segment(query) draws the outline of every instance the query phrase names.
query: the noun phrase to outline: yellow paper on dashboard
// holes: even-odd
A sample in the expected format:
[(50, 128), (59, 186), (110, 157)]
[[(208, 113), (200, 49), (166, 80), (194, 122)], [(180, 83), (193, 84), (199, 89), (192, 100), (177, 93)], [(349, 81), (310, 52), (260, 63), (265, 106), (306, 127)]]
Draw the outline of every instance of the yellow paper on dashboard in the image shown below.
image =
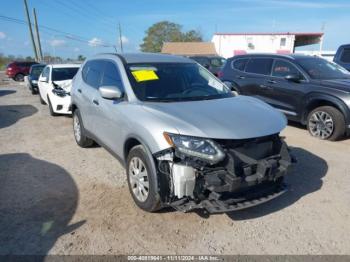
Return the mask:
[(159, 79), (155, 71), (151, 70), (139, 70), (135, 71), (132, 71), (132, 73), (136, 81), (139, 82), (154, 80), (158, 80)]

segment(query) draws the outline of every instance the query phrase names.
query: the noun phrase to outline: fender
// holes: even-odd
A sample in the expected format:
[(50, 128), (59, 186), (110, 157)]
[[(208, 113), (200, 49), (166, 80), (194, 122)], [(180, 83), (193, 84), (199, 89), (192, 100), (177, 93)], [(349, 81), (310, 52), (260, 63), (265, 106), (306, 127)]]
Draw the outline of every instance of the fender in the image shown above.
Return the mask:
[[(147, 153), (147, 157), (148, 157), (150, 164), (151, 162), (151, 168), (154, 175), (155, 173), (155, 182), (154, 180), (155, 185), (153, 186), (158, 189), (158, 193), (157, 197), (161, 198), (161, 194), (160, 189), (163, 187), (158, 183), (160, 183), (156, 166), (155, 159), (150, 149), (144, 141), (140, 136), (134, 134), (130, 134), (125, 141), (127, 141), (130, 139), (135, 139), (139, 141), (142, 146), (143, 146)], [(125, 144), (124, 146), (124, 152), (123, 163), (125, 168), (127, 168), (127, 165), (126, 160), (127, 156), (125, 154)]]
[(301, 118), (302, 124), (306, 122), (307, 115), (309, 110), (308, 109), (311, 104), (317, 102), (315, 103), (320, 102), (320, 103), (324, 102), (335, 105), (341, 112), (344, 116), (345, 121), (347, 125), (350, 123), (350, 111), (346, 104), (340, 99), (335, 96), (318, 92), (312, 92), (304, 99), (303, 106), (304, 111), (302, 113), (302, 120)]

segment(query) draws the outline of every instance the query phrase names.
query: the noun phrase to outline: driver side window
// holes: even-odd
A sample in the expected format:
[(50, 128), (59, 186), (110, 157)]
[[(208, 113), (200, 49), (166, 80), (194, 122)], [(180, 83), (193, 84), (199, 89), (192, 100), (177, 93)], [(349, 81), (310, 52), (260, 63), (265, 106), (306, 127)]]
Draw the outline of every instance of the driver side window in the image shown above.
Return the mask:
[(283, 78), (289, 75), (299, 75), (302, 79), (304, 78), (302, 74), (295, 66), (288, 62), (281, 60), (275, 60), (272, 71), (272, 76), (277, 77)]

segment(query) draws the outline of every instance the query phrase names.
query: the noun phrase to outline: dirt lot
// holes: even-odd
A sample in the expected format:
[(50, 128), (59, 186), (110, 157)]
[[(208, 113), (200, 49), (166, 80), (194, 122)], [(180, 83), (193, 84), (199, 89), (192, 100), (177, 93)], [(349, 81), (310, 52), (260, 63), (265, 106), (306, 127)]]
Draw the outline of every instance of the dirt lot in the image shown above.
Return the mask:
[(246, 210), (232, 213), (207, 216), (202, 213), (191, 212), (186, 214), (169, 210), (154, 214), (145, 213), (134, 205), (126, 185), (125, 172), (118, 162), (106, 151), (100, 147), (81, 149), (75, 143), (72, 132), (71, 117), (50, 117), (47, 106), (40, 105), (38, 96), (31, 95), (24, 85), (0, 80), (0, 254), (221, 254), (350, 254), (350, 139), (334, 143), (321, 141), (311, 138), (302, 127), (289, 126), (283, 133), (299, 162), (288, 178), (288, 182), (292, 187), (290, 191), (281, 197), (263, 205)]

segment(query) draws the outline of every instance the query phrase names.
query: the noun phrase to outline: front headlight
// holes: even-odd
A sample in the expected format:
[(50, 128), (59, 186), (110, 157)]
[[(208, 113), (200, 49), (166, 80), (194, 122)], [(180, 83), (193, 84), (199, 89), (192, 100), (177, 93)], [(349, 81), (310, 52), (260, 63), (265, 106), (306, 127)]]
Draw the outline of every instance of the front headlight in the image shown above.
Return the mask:
[(164, 136), (167, 142), (173, 147), (183, 154), (188, 156), (200, 158), (212, 164), (217, 163), (225, 158), (225, 154), (215, 142), (209, 139), (186, 136), (168, 133), (164, 132)]
[(60, 97), (65, 97), (66, 95), (70, 95), (70, 93), (65, 91), (65, 90), (59, 87), (57, 87), (52, 90), (53, 94), (54, 94)]
[(32, 80), (33, 85), (34, 84), (37, 84), (39, 82), (36, 80)]

